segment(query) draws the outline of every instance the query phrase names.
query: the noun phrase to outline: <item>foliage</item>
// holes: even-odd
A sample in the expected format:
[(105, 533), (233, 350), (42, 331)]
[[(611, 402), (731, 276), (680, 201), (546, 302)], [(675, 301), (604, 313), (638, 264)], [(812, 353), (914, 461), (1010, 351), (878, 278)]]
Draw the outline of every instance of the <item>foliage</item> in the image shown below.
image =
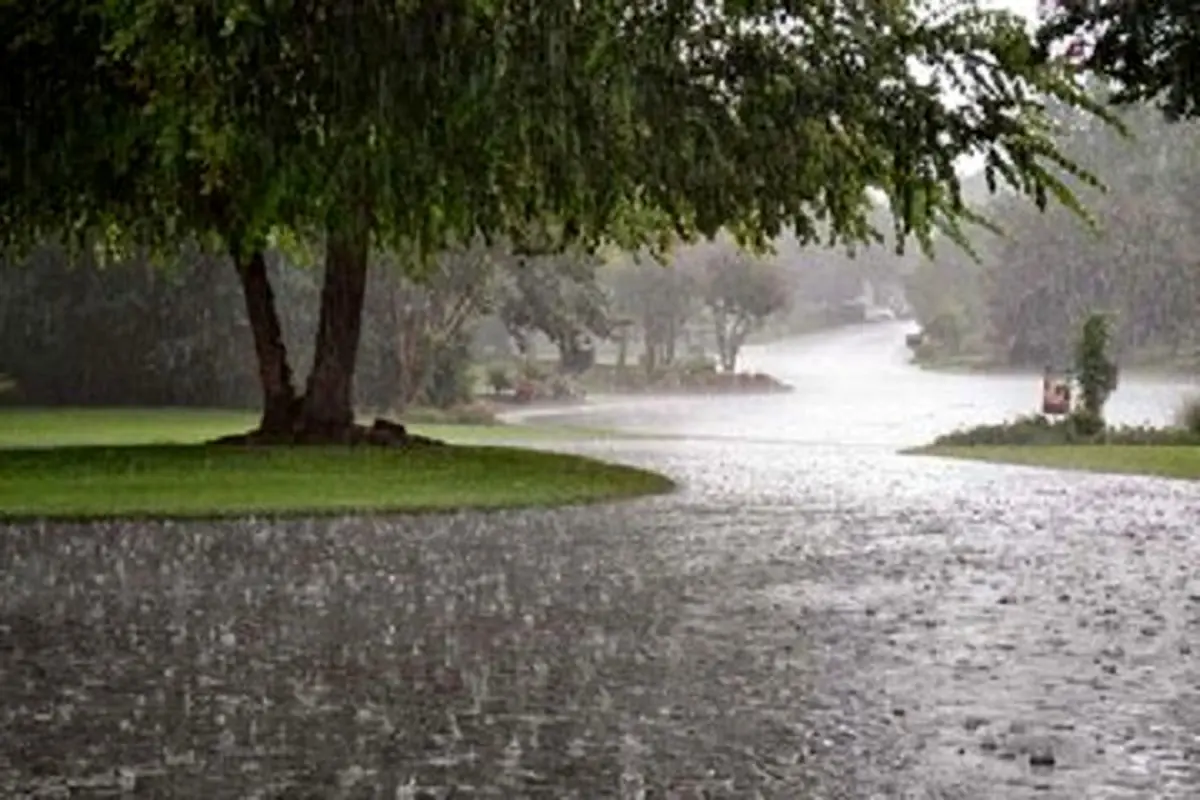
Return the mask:
[(1108, 355), (1110, 335), (1108, 320), (1103, 314), (1092, 314), (1085, 321), (1076, 347), (1075, 376), (1080, 389), (1078, 410), (1092, 423), (1098, 423), (1097, 431), (1103, 428), (1104, 408), (1112, 392), (1118, 387), (1118, 368)]
[(694, 274), (681, 265), (678, 255), (662, 263), (646, 252), (638, 252), (620, 262), (609, 266), (604, 277), (611, 293), (613, 310), (634, 325), (640, 334), (644, 349), (642, 363), (646, 369), (652, 371), (660, 365), (673, 363), (676, 355), (676, 347), (683, 328), (695, 315), (697, 308), (697, 284)]
[[(155, 269), (143, 260), (100, 265), (87, 256), (73, 264), (61, 248), (44, 246), (23, 263), (0, 266), (0, 361), (19, 389), (1, 401), (45, 405), (175, 405), (249, 408), (257, 401), (255, 366), (247, 344), (251, 337), (234, 270), (223, 260), (192, 248), (182, 249), (168, 268)], [(486, 273), (478, 261), (456, 250), (439, 258), (420, 281), (408, 278), (385, 257), (371, 278), (371, 295), (363, 321), (363, 367), (356, 393), (359, 406), (391, 411), (422, 401), (436, 358), (464, 359), (455, 369), (466, 369), (465, 353), (446, 344), (448, 337), (466, 335), (488, 302)], [(298, 358), (308, 360), (319, 285), (315, 275), (269, 253), (267, 269), (276, 289), (284, 335)]]
[(747, 337), (763, 326), (768, 318), (786, 308), (790, 296), (778, 265), (715, 242), (698, 256), (703, 266), (702, 283), (703, 299), (712, 316), (719, 359), (723, 370), (730, 373), (735, 371), (738, 354)]
[(599, 259), (579, 250), (571, 250), (562, 253), (544, 256), (509, 255), (500, 260), (502, 274), (496, 304), (497, 313), (521, 352), (528, 352), (530, 334), (536, 330), (546, 335), (559, 351), (561, 363), (565, 369), (576, 372), (587, 367), (591, 340), (606, 337), (610, 332), (607, 298), (596, 281)]
[[(77, 14), (96, 26), (80, 54), (82, 81), (16, 120), (5, 176), (22, 180), (8, 205), (15, 220), (36, 206), (23, 181), (41, 177), (37, 160), (16, 169), (34, 125), (50, 120), (69, 123), (37, 146), (91, 165), (109, 152), (88, 150), (75, 136), (101, 131), (136, 187), (159, 190), (185, 174), (190, 192), (219, 188), (238, 195), (237, 178), (252, 178), (237, 204), (245, 219), (343, 224), (352, 210), (336, 203), (355, 191), (367, 192), (379, 232), (433, 251), (474, 229), (528, 239), (530, 220), (564, 220), (561, 235), (590, 240), (601, 236), (640, 203), (657, 224), (713, 235), (727, 224), (749, 235), (775, 235), (786, 221), (806, 241), (824, 218), (834, 239), (866, 235), (863, 190), (873, 184), (890, 191), (902, 225), (928, 232), (941, 214), (955, 215), (953, 162), (960, 155), (983, 151), (996, 176), (1037, 197), (1060, 186), (1043, 165), (1045, 142), (1038, 118), (1039, 94), (1085, 103), (1061, 69), (1034, 63), (1022, 19), (961, 4), (931, 19), (910, 2), (853, 6), (834, 0), (803, 5), (732, 4), (717, 18), (694, 4), (605, 3), (585, 9), (555, 0), (533, 16), (514, 3), (471, 3), (450, 9), (423, 3), (364, 5), (337, 16), (335, 3), (224, 3), (178, 11), (173, 3), (124, 1), (65, 7), (47, 21), (7, 11), (17, 38), (7, 57), (35, 61), (45, 74), (31, 74), (15, 107), (27, 107), (37, 78), (70, 77), (52, 57), (81, 42), (66, 37)], [(95, 176), (87, 172), (57, 182), (94, 191), (84, 201), (103, 206)], [(61, 110), (68, 103), (97, 98), (95, 114), (78, 120)], [(967, 103), (950, 104), (938, 90), (954, 83), (966, 92)], [(816, 107), (838, 114), (839, 125), (813, 124)], [(930, 67), (932, 78), (913, 74), (913, 60)], [(432, 113), (410, 113), (417, 99)], [(132, 191), (116, 200), (143, 201)]]
[(1107, 193), (1080, 192), (1096, 219), (1097, 229), (1087, 229), (1057, 208), (1040, 214), (1014, 199), (998, 196), (989, 201), (980, 189), (978, 207), (1007, 232), (1003, 237), (985, 233), (973, 239), (980, 263), (949, 250), (922, 264), (907, 280), (907, 292), (919, 319), (927, 325), (943, 313), (956, 313), (963, 323), (962, 350), (999, 364), (1036, 368), (1069, 362), (1079, 327), (1093, 308), (1111, 309), (1113, 353), (1126, 362), (1192, 366), (1196, 364), (1200, 333), (1194, 309), (1200, 304), (1200, 262), (1194, 256), (1200, 246), (1200, 140), (1198, 122), (1167, 125), (1155, 110), (1136, 105), (1121, 111), (1121, 117), (1135, 137), (1131, 140), (1066, 110), (1059, 112), (1058, 146), (1067, 154), (1095, 170), (1109, 187)]
[(1178, 427), (1157, 428), (1145, 426), (1110, 426), (1099, 431), (1079, 428), (1073, 416), (1055, 420), (1039, 414), (1020, 417), (1008, 423), (983, 425), (952, 432), (938, 437), (930, 447), (1042, 446), (1065, 445), (1138, 445), (1157, 446), (1200, 445), (1200, 434)]
[[(73, 265), (62, 247), (46, 246), (35, 250), (23, 264), (0, 265), (0, 363), (21, 389), (10, 399), (33, 404), (176, 405), (228, 406), (253, 404), (256, 393), (253, 365), (248, 356), (245, 323), (232, 271), (219, 273), (228, 279), (213, 280), (211, 258), (190, 248), (180, 252), (168, 270), (155, 270), (143, 259), (102, 266), (86, 255)], [(288, 282), (287, 295), (298, 296), (300, 287)]]
[(325, 280), (303, 408), (305, 425), (349, 424), (367, 257), (373, 246), (430, 256), (481, 233), (489, 242), (506, 238), (533, 252), (619, 237), (631, 245), (727, 230), (760, 245), (789, 226), (799, 242), (876, 240), (867, 189), (879, 188), (888, 198), (900, 242), (908, 231), (928, 247), (936, 229), (961, 239), (959, 222), (977, 219), (960, 201), (956, 162), (964, 155), (983, 156), (989, 177), (1042, 204), (1049, 195), (1076, 206), (1059, 174), (1077, 171), (1053, 151), (1043, 109), (1053, 99), (1101, 113), (1062, 68), (1035, 60), (1022, 18), (961, 3), (931, 18), (922, 3), (726, 3), (718, 16), (703, 4), (548, 0), (533, 7), (520, 2), (402, 3), (267, 2), (260, 0), (183, 5), (169, 0), (82, 0), (71, 4), (0, 5), (0, 26), (11, 34), (0, 65), (6, 76), (0, 106), (16, 110), (0, 127), (0, 227), (6, 240), (28, 244), (49, 230), (170, 249), (186, 234), (217, 241), (233, 255), (258, 314), (252, 320), (267, 406), (291, 409), (290, 369), (271, 326), (272, 298), (252, 273), (254, 255), (274, 241), (307, 242), (325, 233)]
[(1178, 411), (1176, 423), (1178, 427), (1182, 428), (1199, 437), (1200, 437), (1200, 396), (1192, 396), (1185, 399)]
[(500, 394), (513, 388), (514, 383), (513, 378), (508, 368), (502, 365), (493, 365), (487, 369), (487, 382), (495, 394)]
[(383, 377), (387, 386), (380, 391), (391, 399), (383, 408), (402, 409), (421, 402), (441, 406), (469, 399), (465, 374), (470, 356), (465, 345), (481, 315), (493, 308), (496, 301), (496, 263), (501, 251), (476, 243), (446, 250), (430, 261), (422, 272), (413, 276), (411, 254), (381, 254), (376, 261), (377, 267), (368, 284), (363, 336), (364, 354), (363, 363), (369, 373)]
[(457, 338), (439, 350), (433, 359), (428, 380), (423, 390), (421, 397), (426, 404), (439, 409), (448, 409), (472, 401), (474, 394), (474, 379), (470, 369), (469, 339), (460, 334)]
[(1113, 82), (1113, 100), (1121, 104), (1150, 101), (1157, 103), (1170, 121), (1200, 116), (1200, 72), (1197, 68), (1197, 55), (1200, 51), (1200, 22), (1193, 4), (1178, 0), (1091, 0), (1058, 4), (1059, 12), (1048, 20), (1038, 35), (1042, 58), (1050, 56), (1055, 46), (1061, 46), (1064, 42), (1077, 44), (1078, 62), (1081, 68), (1100, 75)]
[(712, 375), (717, 373), (718, 364), (714, 359), (701, 355), (695, 355), (687, 358), (679, 365), (680, 370), (686, 375), (694, 376), (707, 375)]

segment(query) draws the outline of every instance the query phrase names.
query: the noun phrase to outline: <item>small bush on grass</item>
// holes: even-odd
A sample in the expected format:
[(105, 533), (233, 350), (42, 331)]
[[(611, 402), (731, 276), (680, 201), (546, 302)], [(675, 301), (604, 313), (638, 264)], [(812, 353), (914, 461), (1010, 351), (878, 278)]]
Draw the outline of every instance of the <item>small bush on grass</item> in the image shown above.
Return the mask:
[(1103, 444), (1175, 446), (1180, 445), (1200, 445), (1200, 432), (1181, 427), (1156, 428), (1149, 426), (1105, 426), (1093, 416), (1083, 412), (1078, 412), (1060, 420), (1053, 420), (1043, 415), (1028, 415), (1006, 423), (979, 426), (950, 433), (937, 438), (933, 443), (934, 447), (990, 446), (1037, 446)]
[(494, 394), (498, 395), (514, 388), (514, 380), (507, 367), (500, 365), (489, 367), (487, 374), (487, 381)]
[(1185, 399), (1176, 416), (1176, 424), (1181, 428), (1200, 437), (1200, 395), (1194, 395)]

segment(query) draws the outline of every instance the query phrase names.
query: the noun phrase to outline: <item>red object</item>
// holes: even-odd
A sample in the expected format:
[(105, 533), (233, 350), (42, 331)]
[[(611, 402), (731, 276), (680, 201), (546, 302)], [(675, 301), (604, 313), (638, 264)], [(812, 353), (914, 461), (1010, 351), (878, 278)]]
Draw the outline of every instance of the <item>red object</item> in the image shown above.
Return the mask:
[(529, 381), (522, 381), (518, 383), (514, 394), (516, 401), (520, 403), (530, 403), (534, 398), (536, 391), (534, 384)]
[(1042, 413), (1048, 415), (1064, 415), (1070, 413), (1071, 397), (1071, 391), (1069, 383), (1064, 380), (1054, 380), (1048, 374), (1043, 381), (1043, 392)]

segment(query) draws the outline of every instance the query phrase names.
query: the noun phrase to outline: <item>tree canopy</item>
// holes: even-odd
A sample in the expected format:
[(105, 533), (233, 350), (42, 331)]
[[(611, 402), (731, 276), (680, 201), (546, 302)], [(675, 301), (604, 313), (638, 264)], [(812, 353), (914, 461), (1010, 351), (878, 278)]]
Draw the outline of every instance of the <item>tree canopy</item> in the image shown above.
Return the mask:
[(1200, 263), (1195, 259), (1200, 237), (1200, 121), (1169, 123), (1152, 104), (1142, 103), (1120, 109), (1120, 120), (1130, 136), (1062, 110), (1057, 145), (1061, 151), (1098, 174), (1107, 190), (1080, 189), (1079, 197), (1097, 224), (1084, 227), (1060, 208), (1039, 213), (1015, 197), (993, 197), (981, 208), (1006, 234), (978, 236), (972, 244), (980, 256), (978, 264), (950, 249), (923, 263), (907, 281), (907, 295), (935, 345), (947, 352), (927, 354), (938, 358), (981, 357), (1007, 364), (1033, 367), (1069, 363), (1072, 343), (1083, 322), (1096, 310), (1111, 314), (1114, 351), (1126, 361), (1194, 367), (1200, 332), (1195, 313), (1200, 299)]
[(1185, 0), (1068, 0), (1059, 4), (1057, 11), (1038, 34), (1040, 58), (1049, 58), (1063, 42), (1070, 42), (1079, 56), (1072, 58), (1081, 68), (1109, 79), (1113, 84), (1112, 100), (1119, 104), (1154, 102), (1173, 121), (1200, 116), (1200, 20), (1195, 3)]
[(671, 230), (684, 238), (730, 230), (746, 241), (764, 242), (788, 226), (801, 242), (873, 240), (868, 189), (880, 189), (891, 201), (897, 229), (927, 242), (933, 229), (974, 217), (960, 201), (956, 164), (962, 156), (983, 156), (989, 177), (1043, 204), (1048, 194), (1072, 202), (1058, 175), (1074, 166), (1056, 154), (1044, 115), (1051, 100), (1100, 112), (1060, 64), (1037, 60), (1022, 17), (961, 4), (933, 17), (916, 0), (704, 3), (631, 0), (484, 0), (367, 2), (338, 0), (74, 0), (68, 3), (0, 5), (0, 27), (12, 32), (0, 65), (8, 79), (0, 93), (0, 218), (7, 241), (28, 244), (51, 230), (121, 235), (142, 247), (197, 235), (223, 242), (242, 274), (267, 404), (289, 429), (296, 404), (260, 251), (280, 234), (324, 238), (325, 274), (313, 367), (301, 403), (300, 426), (327, 432), (350, 425), (352, 384), (370, 248), (393, 245), (427, 255), (477, 235), (548, 247), (592, 246), (619, 231), (638, 244)]

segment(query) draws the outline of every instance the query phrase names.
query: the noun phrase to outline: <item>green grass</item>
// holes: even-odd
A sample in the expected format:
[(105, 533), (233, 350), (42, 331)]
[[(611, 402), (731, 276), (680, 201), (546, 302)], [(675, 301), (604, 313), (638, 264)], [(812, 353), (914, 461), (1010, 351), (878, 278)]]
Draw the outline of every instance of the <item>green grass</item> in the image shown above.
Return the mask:
[[(134, 409), (122, 408), (0, 408), (0, 449), (94, 445), (199, 444), (225, 435), (247, 431), (257, 425), (257, 414), (249, 411), (169, 408)], [(412, 432), (460, 444), (481, 444), (511, 440), (538, 441), (604, 437), (616, 434), (598, 429), (560, 426), (485, 424), (418, 424), (409, 425)]]
[(534, 441), (585, 435), (578, 429), (492, 425), (412, 426), (415, 432), (468, 444), (445, 448), (390, 449), (371, 447), (242, 448), (199, 444), (215, 437), (251, 428), (255, 415), (241, 412), (164, 409), (76, 410), (9, 409), (0, 411), (0, 519), (215, 518), (260, 515), (271, 516), (417, 512), (557, 506), (626, 498), (671, 491), (675, 484), (655, 473), (568, 454), (482, 445), (512, 437)]
[(1137, 474), (1184, 479), (1200, 479), (1200, 445), (1127, 445), (1081, 444), (1077, 445), (984, 445), (932, 446), (910, 451), (915, 454), (967, 459), (991, 462), (1050, 468), (1124, 474)]

